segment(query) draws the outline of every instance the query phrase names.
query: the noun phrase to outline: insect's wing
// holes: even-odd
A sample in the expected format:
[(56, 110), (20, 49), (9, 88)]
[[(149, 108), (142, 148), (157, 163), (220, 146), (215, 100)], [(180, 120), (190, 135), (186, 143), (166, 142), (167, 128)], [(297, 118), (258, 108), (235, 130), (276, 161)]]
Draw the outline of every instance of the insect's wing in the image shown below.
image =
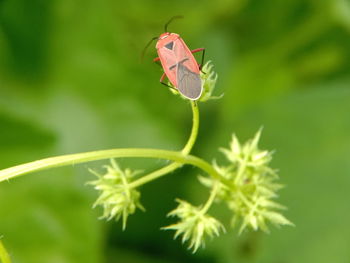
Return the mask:
[(182, 63), (180, 61), (177, 66), (177, 88), (180, 93), (186, 97), (192, 100), (196, 100), (200, 97), (202, 92), (202, 88), (200, 76), (199, 74), (191, 71)]

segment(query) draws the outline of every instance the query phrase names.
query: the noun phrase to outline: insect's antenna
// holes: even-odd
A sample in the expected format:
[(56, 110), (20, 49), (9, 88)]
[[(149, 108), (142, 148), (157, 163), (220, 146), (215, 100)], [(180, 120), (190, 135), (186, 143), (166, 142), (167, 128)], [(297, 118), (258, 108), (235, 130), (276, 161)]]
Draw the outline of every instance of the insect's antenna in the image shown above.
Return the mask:
[(146, 45), (143, 50), (141, 54), (141, 61), (142, 61), (146, 52), (148, 48), (154, 40), (158, 39), (158, 37), (153, 37)]
[(183, 18), (185, 18), (181, 15), (177, 15), (179, 16), (174, 16), (165, 24), (164, 28), (164, 32), (168, 32), (168, 26), (173, 20)]

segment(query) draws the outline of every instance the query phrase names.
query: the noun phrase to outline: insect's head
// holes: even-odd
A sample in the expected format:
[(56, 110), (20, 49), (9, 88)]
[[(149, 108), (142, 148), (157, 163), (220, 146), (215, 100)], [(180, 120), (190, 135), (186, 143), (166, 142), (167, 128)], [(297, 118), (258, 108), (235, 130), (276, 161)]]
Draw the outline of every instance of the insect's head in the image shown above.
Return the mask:
[[(179, 38), (179, 35), (175, 33), (171, 33), (168, 32), (161, 34), (158, 39), (156, 46), (157, 49), (161, 48), (165, 46), (169, 49), (172, 49), (174, 41)], [(167, 47), (167, 45), (170, 45), (171, 48)]]
[(158, 40), (161, 40), (166, 38), (172, 33), (166, 32), (164, 33), (163, 33), (159, 36)]

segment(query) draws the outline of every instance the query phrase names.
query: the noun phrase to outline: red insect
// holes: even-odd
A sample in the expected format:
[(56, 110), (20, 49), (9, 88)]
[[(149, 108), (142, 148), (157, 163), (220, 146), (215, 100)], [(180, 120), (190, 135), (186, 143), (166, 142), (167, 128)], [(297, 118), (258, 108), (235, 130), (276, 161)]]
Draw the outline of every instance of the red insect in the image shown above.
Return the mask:
[(165, 73), (161, 76), (160, 81), (163, 84), (168, 85), (163, 82), (166, 76), (171, 83), (182, 95), (191, 100), (196, 100), (200, 98), (203, 89), (200, 74), (200, 66), (192, 54), (196, 52), (203, 51), (202, 56), (202, 64), (204, 57), (205, 49), (203, 48), (196, 49), (191, 51), (187, 46), (183, 40), (178, 34), (167, 32), (167, 27), (172, 20), (181, 17), (177, 16), (169, 20), (169, 21), (165, 26), (165, 32), (158, 37), (153, 39), (158, 39), (156, 46), (157, 52), (159, 57), (155, 58), (154, 61), (160, 61)]

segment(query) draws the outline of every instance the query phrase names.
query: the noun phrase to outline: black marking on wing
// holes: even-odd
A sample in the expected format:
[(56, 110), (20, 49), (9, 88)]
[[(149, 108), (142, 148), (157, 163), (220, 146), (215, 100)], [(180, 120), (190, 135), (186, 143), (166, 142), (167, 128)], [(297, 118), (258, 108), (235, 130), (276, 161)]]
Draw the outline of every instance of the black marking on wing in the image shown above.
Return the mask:
[(202, 92), (202, 87), (201, 82), (200, 75), (196, 73), (191, 71), (184, 65), (180, 62), (179, 64), (178, 62), (177, 73), (177, 88), (181, 94), (188, 98), (192, 100), (195, 100), (199, 98)]
[(164, 46), (170, 50), (172, 50), (174, 45), (174, 42), (172, 41), (168, 43)]
[(186, 58), (177, 63), (169, 67), (169, 70), (171, 70), (175, 68), (180, 64), (188, 60), (188, 58)]

